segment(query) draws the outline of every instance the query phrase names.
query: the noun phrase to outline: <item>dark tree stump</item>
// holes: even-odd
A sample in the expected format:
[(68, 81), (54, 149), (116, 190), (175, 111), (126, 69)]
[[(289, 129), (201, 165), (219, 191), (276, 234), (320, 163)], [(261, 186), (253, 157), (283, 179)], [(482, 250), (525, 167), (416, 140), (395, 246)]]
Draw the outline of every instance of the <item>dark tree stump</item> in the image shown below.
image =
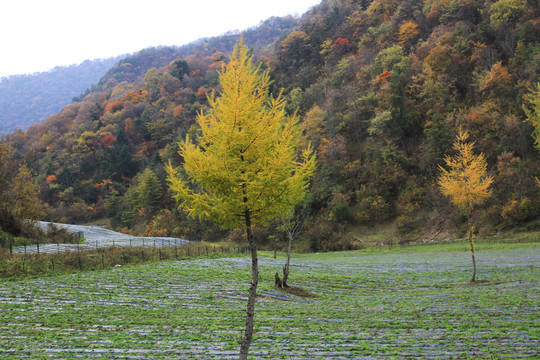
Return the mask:
[(279, 288), (286, 288), (290, 287), (287, 284), (286, 279), (287, 281), (287, 275), (289, 274), (284, 273), (284, 277), (282, 280), (276, 271), (275, 276), (275, 286)]
[(283, 272), (282, 287), (286, 288), (289, 287), (287, 283), (289, 272), (289, 264), (287, 261), (287, 263), (283, 268)]
[(283, 282), (280, 278), (277, 272), (275, 274), (275, 286), (281, 288), (285, 287), (283, 286)]

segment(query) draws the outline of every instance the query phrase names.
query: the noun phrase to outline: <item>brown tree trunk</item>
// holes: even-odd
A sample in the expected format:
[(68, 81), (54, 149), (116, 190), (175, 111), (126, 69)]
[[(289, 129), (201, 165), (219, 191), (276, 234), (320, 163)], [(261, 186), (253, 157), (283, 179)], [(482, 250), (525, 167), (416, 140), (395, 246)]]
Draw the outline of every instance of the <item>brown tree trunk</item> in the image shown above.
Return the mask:
[(287, 261), (283, 268), (283, 279), (280, 279), (280, 278), (277, 272), (276, 271), (275, 278), (275, 286), (278, 287), (283, 288), (287, 288), (289, 287), (287, 283), (288, 277), (289, 275), (290, 257), (292, 238), (289, 238), (289, 241), (287, 255)]
[(471, 255), (472, 256), (473, 270), (471, 281), (473, 284), (475, 281), (476, 269), (475, 254), (474, 247), (473, 232), (471, 220), (471, 216), (472, 215), (468, 214), (468, 226), (469, 240)]
[(283, 282), (280, 278), (278, 273), (276, 271), (275, 276), (275, 286), (281, 288), (283, 288)]
[(252, 279), (249, 291), (247, 308), (246, 325), (244, 337), (240, 342), (240, 353), (239, 360), (247, 360), (250, 345), (252, 340), (254, 324), (254, 316), (256, 293), (258, 282), (258, 262), (256, 245), (252, 235), (250, 214), (249, 210), (246, 210), (245, 217), (247, 238), (251, 252), (252, 264)]
[(287, 288), (288, 286), (287, 282), (289, 273), (289, 269), (288, 262), (283, 268), (283, 274), (282, 287)]

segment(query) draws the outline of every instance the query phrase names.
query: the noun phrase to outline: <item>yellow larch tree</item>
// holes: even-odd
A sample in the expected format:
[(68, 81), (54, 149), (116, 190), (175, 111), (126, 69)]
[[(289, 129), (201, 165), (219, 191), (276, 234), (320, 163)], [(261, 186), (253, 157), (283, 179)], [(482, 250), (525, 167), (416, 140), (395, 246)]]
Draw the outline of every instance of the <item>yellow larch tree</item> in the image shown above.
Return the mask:
[(475, 155), (473, 150), (474, 142), (467, 142), (469, 136), (466, 131), (460, 130), (453, 147), (456, 152), (455, 156), (445, 156), (445, 162), (448, 170), (439, 165), (441, 173), (438, 180), (439, 185), (443, 194), (449, 197), (451, 202), (461, 211), (466, 215), (468, 223), (468, 236), (473, 265), (473, 271), (471, 282), (475, 282), (476, 270), (472, 216), (474, 206), (482, 203), (491, 196), (490, 187), (493, 181), (493, 177), (487, 174), (487, 165), (483, 154)]
[(407, 21), (403, 23), (402, 23), (399, 28), (398, 39), (401, 45), (406, 45), (414, 40), (420, 32), (419, 26), (413, 21)]
[(240, 359), (247, 359), (253, 331), (255, 298), (258, 281), (258, 268), (257, 249), (252, 233), (252, 226), (265, 223), (292, 210), (304, 197), (315, 167), (315, 156), (309, 146), (298, 155), (296, 149), (300, 141), (301, 133), (296, 118), (286, 116), (284, 99), (281, 95), (276, 98), (269, 97), (268, 92), (270, 81), (268, 73), (260, 74), (258, 67), (254, 66), (247, 49), (241, 42), (235, 48), (229, 63), (222, 68), (219, 79), (221, 94), (217, 98), (214, 93), (208, 98), (212, 111), (198, 114), (198, 123), (201, 129), (201, 136), (194, 142), (188, 138), (180, 144), (179, 153), (184, 160), (184, 176), (179, 176), (169, 163), (168, 171), (171, 188), (180, 207), (186, 209), (189, 215), (193, 217), (214, 219), (224, 227), (232, 229), (241, 228), (245, 229), (252, 257), (252, 277), (248, 299), (245, 335), (240, 342)]
[(11, 211), (17, 218), (32, 221), (39, 220), (45, 216), (45, 211), (42, 203), (39, 198), (39, 186), (31, 171), (25, 163), (20, 165), (17, 175), (14, 177), (11, 188), (12, 193), (11, 206)]

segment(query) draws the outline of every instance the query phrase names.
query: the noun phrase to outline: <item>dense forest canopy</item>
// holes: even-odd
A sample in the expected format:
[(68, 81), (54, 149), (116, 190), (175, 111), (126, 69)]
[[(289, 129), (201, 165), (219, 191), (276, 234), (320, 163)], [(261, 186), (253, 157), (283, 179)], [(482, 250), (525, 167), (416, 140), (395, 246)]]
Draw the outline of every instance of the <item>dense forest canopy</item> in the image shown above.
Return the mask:
[[(305, 143), (317, 149), (317, 170), (306, 203), (310, 211), (310, 221), (306, 226), (305, 237), (312, 250), (329, 250), (355, 247), (354, 231), (359, 225), (391, 222), (400, 241), (415, 240), (466, 223), (464, 216), (451, 206), (438, 189), (437, 179), (444, 157), (452, 154), (452, 143), (461, 129), (468, 132), (475, 145), (474, 150), (485, 155), (488, 173), (493, 177), (493, 194), (475, 214), (480, 229), (488, 232), (519, 228), (539, 229), (540, 189), (535, 179), (540, 177), (540, 158), (533, 139), (534, 128), (526, 113), (534, 110), (533, 94), (540, 79), (540, 4), (531, 0), (416, 0), (325, 0), (300, 18), (274, 18), (245, 33), (244, 40), (263, 69), (268, 69), (273, 80), (272, 90), (276, 95), (282, 90), (288, 101), (287, 112), (299, 114)], [(177, 143), (187, 137), (195, 141), (199, 135), (195, 119), (198, 112), (208, 107), (207, 95), (213, 91), (219, 92), (218, 73), (240, 35), (232, 34), (200, 41), (185, 47), (147, 49), (118, 62), (81, 101), (74, 102), (41, 124), (8, 135), (5, 140), (11, 149), (9, 160), (13, 163), (25, 162), (37, 175), (41, 195), (51, 221), (78, 222), (107, 218), (112, 227), (139, 234), (176, 236), (194, 239), (228, 236), (234, 240), (240, 235), (226, 233), (215, 224), (196, 222), (177, 209), (166, 186), (164, 164), (181, 165)], [(275, 227), (259, 228), (259, 235), (266, 238)]]

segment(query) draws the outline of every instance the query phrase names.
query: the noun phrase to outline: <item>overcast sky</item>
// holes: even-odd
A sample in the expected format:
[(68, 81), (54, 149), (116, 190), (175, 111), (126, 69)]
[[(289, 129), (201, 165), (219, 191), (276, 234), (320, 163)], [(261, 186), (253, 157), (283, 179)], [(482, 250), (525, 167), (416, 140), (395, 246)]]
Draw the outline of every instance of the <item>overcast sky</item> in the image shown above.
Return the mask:
[(182, 45), (203, 37), (220, 35), (230, 30), (242, 30), (256, 25), (272, 16), (300, 15), (322, 0), (148, 0), (0, 0), (0, 77), (9, 75), (31, 73), (50, 70), (56, 66), (78, 64), (87, 59), (105, 58), (138, 51), (146, 47), (162, 45)]

